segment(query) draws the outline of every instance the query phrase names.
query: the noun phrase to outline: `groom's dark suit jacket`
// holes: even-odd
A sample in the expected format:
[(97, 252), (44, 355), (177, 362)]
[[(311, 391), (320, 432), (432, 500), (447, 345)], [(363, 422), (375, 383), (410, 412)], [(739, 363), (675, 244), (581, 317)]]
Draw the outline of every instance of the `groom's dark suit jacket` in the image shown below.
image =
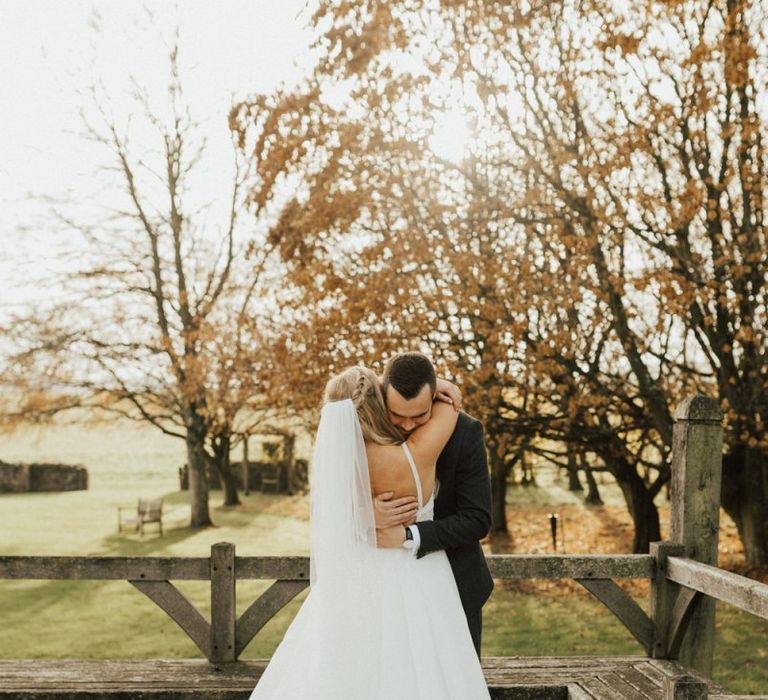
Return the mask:
[(419, 558), (433, 551), (445, 549), (455, 577), (462, 604), (467, 613), (478, 612), (490, 595), (494, 585), (479, 542), (488, 533), (491, 523), (491, 493), (482, 423), (464, 413), (460, 413), (455, 430), (438, 459), (436, 469), (439, 488), (435, 503), (435, 521), (419, 522), (418, 527), (421, 542), (418, 554)]

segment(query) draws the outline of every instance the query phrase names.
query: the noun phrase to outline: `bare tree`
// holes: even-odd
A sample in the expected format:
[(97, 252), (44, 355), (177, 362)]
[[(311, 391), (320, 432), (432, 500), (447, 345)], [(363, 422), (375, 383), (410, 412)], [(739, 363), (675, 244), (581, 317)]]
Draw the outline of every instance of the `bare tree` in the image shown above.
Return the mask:
[(67, 208), (56, 207), (57, 220), (64, 230), (80, 234), (87, 245), (74, 247), (72, 269), (60, 279), (61, 298), (14, 321), (8, 330), (16, 348), (7, 368), (19, 391), (10, 418), (44, 420), (76, 407), (146, 422), (166, 434), (184, 440), (187, 454), (192, 527), (210, 526), (208, 466), (215, 463), (223, 481), (227, 506), (239, 502), (228, 455), (241, 435), (254, 431), (254, 422), (273, 415), (268, 379), (275, 366), (266, 348), (274, 339), (265, 295), (271, 249), (268, 243), (254, 248), (253, 218), (246, 242), (240, 232), (247, 169), (233, 144), (234, 171), (226, 218), (220, 227), (208, 224), (208, 208), (192, 209), (190, 192), (207, 148), (184, 100), (178, 65), (178, 49), (171, 49), (167, 117), (161, 117), (151, 106), (149, 95), (135, 82), (136, 113), (159, 139), (159, 148), (138, 148), (100, 102), (99, 121), (86, 120), (86, 136), (109, 153), (111, 177), (120, 201), (103, 220), (85, 224)]

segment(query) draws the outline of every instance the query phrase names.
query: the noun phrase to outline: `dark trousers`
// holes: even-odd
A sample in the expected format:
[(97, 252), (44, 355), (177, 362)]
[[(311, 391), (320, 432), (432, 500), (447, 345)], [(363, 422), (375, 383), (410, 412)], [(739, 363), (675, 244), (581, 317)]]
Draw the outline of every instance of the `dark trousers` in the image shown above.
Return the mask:
[(482, 620), (482, 609), (478, 609), (477, 611), (472, 613), (465, 611), (470, 632), (474, 646), (477, 652), (478, 658), (480, 658), (481, 652)]

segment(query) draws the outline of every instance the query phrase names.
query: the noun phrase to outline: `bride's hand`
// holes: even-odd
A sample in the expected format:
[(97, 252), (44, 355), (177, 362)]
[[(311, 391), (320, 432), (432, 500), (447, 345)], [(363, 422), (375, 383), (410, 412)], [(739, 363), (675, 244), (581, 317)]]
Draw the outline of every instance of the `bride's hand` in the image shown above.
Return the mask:
[(378, 548), (398, 548), (402, 546), (406, 539), (404, 526), (401, 525), (376, 531)]
[(407, 496), (393, 500), (394, 492), (390, 491), (375, 496), (373, 500), (374, 506), (375, 524), (377, 529), (389, 528), (395, 526), (409, 524), (413, 524), (418, 508), (418, 503), (416, 498), (412, 496)]
[(452, 405), (457, 412), (462, 408), (462, 393), (458, 386), (447, 380), (438, 377), (436, 383), (436, 390), (435, 399)]

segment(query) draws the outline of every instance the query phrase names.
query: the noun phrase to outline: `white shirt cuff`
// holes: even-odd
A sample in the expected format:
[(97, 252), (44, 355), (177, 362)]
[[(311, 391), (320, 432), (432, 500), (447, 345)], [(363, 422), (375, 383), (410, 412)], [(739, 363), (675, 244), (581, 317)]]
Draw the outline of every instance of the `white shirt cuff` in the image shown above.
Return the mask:
[(414, 557), (417, 555), (420, 545), (420, 534), (417, 525), (411, 525), (407, 527), (410, 529), (413, 539), (411, 540), (407, 540), (403, 543), (403, 547), (407, 549)]

